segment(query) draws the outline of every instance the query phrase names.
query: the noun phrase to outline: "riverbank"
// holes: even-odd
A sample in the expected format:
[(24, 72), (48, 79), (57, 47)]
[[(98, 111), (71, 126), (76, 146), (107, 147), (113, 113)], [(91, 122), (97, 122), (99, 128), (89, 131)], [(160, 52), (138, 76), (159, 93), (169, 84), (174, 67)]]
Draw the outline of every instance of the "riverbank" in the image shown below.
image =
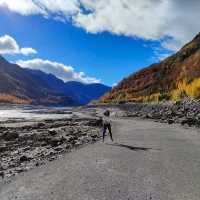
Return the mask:
[(174, 123), (191, 126), (200, 127), (200, 100), (181, 100), (183, 101), (174, 102), (176, 103), (170, 101), (162, 102), (156, 103), (158, 102), (146, 103), (133, 103), (115, 104), (111, 105), (107, 104), (95, 105), (96, 106), (90, 105), (91, 109), (93, 107), (98, 107), (102, 109), (111, 109), (115, 111), (115, 116), (118, 117), (138, 118), (141, 119), (150, 119), (157, 122), (172, 124)]
[[(75, 115), (73, 111), (69, 112), (70, 116), (66, 118), (45, 119), (39, 118), (31, 119), (10, 119), (6, 121), (1, 121), (0, 126), (0, 177), (4, 178), (12, 176), (22, 172), (27, 171), (35, 167), (56, 159), (61, 155), (75, 148), (78, 148), (86, 144), (95, 142), (99, 140), (100, 136), (100, 122), (98, 118), (93, 116), (89, 116), (87, 112), (79, 112), (79, 115)], [(57, 112), (52, 110), (47, 114), (59, 114), (65, 116), (62, 112), (66, 114), (63, 109), (61, 113), (58, 108)]]
[[(185, 101), (187, 100), (175, 103), (170, 102), (160, 103), (150, 103), (146, 104), (138, 103), (115, 105), (88, 106), (84, 107), (67, 109), (61, 108), (41, 108), (35, 109), (25, 108), (27, 113), (20, 118), (10, 118), (0, 122), (0, 175), (2, 178), (9, 177), (28, 170), (56, 159), (63, 154), (86, 144), (94, 143), (100, 139), (101, 122), (99, 119), (105, 109), (111, 109), (112, 117), (119, 118), (130, 118), (149, 119), (158, 122), (171, 124), (176, 123), (183, 125), (200, 127), (200, 101)], [(28, 118), (22, 118), (26, 116)]]
[(121, 111), (121, 116), (126, 117), (138, 117), (144, 119), (151, 119), (158, 122), (162, 122), (170, 124), (177, 123), (182, 125), (186, 125), (191, 126), (200, 127), (200, 100), (184, 100), (174, 103), (170, 102), (160, 103), (147, 103), (149, 104), (141, 103), (129, 104), (119, 105), (119, 107), (122, 112)]

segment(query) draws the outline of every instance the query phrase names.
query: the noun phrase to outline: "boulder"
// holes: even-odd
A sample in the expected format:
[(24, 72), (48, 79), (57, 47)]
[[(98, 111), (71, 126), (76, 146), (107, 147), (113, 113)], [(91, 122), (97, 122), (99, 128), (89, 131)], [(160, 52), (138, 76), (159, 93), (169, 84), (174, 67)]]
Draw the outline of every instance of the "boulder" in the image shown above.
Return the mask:
[(57, 135), (57, 131), (55, 129), (52, 129), (48, 130), (48, 131), (51, 136), (53, 136)]
[(3, 171), (0, 171), (0, 177), (2, 177), (2, 179), (3, 179), (5, 175)]
[(168, 124), (172, 124), (176, 122), (172, 119), (168, 119), (167, 122)]
[(24, 162), (32, 160), (32, 158), (26, 156), (26, 155), (22, 155), (24, 156), (21, 156), (19, 160), (21, 161), (19, 162)]

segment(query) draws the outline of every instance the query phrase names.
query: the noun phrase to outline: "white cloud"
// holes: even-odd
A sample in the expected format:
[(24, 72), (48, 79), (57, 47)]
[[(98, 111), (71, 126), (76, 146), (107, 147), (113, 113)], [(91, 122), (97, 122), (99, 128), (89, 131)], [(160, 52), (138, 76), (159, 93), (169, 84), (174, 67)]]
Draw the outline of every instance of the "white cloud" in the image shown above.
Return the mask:
[(36, 5), (35, 4), (32, 0), (15, 0), (15, 2), (12, 1), (14, 0), (0, 0), (0, 6), (5, 7), (12, 11), (19, 13), (23, 15), (38, 14), (45, 14), (45, 12), (41, 8)]
[(185, 43), (180, 41), (181, 40), (171, 39), (167, 39), (162, 42), (162, 47), (166, 49), (171, 49), (169, 50), (175, 51), (179, 48)]
[(169, 53), (163, 53), (158, 51), (157, 53), (155, 50), (154, 55), (152, 59), (153, 61), (156, 60), (158, 62), (162, 61), (172, 55)]
[(119, 84), (117, 83), (113, 83), (112, 85), (112, 89), (113, 88)]
[(79, 11), (79, 4), (77, 0), (15, 0), (15, 2), (12, 1), (14, 0), (0, 0), (0, 6), (3, 7), (20, 14), (23, 15), (30, 15), (41, 14), (47, 17), (53, 14), (54, 15), (55, 14), (58, 16), (64, 17), (65, 18), (74, 13), (78, 11)]
[[(161, 40), (163, 48), (167, 48), (172, 50), (176, 50), (186, 42), (192, 39), (192, 37), (198, 33), (200, 29), (199, 21), (200, 15), (200, 0), (15, 0), (15, 4), (12, 0), (0, 0), (0, 7), (6, 7), (10, 10), (23, 15), (27, 15), (40, 14), (46, 17), (51, 17), (65, 21), (71, 18), (74, 25), (84, 28), (87, 32), (94, 33), (105, 31), (115, 34), (141, 38), (149, 40)], [(163, 40), (166, 36), (172, 39)]]
[(93, 77), (86, 76), (85, 73), (81, 72), (76, 72), (73, 67), (64, 65), (64, 64), (47, 60), (43, 60), (38, 58), (37, 59), (27, 60), (20, 60), (16, 62), (18, 65), (24, 68), (36, 69), (39, 70), (44, 71), (44, 72), (53, 74), (59, 78), (66, 82), (69, 81), (77, 81), (85, 83), (98, 83), (102, 81)]
[[(90, 12), (86, 14), (82, 12), (74, 16), (74, 20), (78, 26), (83, 27), (87, 31), (93, 33), (108, 31), (115, 34), (142, 38), (149, 40), (161, 40), (162, 46), (167, 49), (176, 50), (182, 46), (185, 43), (190, 40), (199, 32), (200, 28), (198, 20), (193, 20), (200, 18), (200, 0), (128, 0), (82, 0), (83, 3)], [(172, 38), (166, 40), (163, 38)]]
[(26, 55), (32, 54), (36, 54), (37, 52), (35, 49), (31, 48), (21, 48), (20, 50), (21, 54)]
[(20, 48), (16, 41), (15, 40), (15, 39), (8, 35), (5, 35), (0, 37), (0, 54), (22, 54), (24, 55), (35, 54), (38, 52), (34, 49), (29, 47), (24, 48)]

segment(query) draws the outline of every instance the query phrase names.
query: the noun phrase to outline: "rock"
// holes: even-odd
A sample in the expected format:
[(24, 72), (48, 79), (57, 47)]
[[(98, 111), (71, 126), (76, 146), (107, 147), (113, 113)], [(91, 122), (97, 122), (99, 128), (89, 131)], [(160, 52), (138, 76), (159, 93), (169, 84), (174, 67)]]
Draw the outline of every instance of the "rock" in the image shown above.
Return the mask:
[(59, 145), (60, 143), (60, 139), (56, 138), (52, 138), (49, 142), (49, 144), (53, 147), (55, 147)]
[(0, 171), (0, 178), (1, 176), (3, 180), (5, 175), (3, 171)]
[(24, 156), (21, 156), (19, 160), (21, 161), (19, 162), (24, 162), (29, 161), (33, 158), (27, 157), (26, 155), (22, 155)]
[(69, 136), (65, 136), (65, 140), (68, 142), (70, 142), (74, 140), (74, 137), (71, 135), (67, 135)]
[(18, 167), (14, 169), (15, 172), (20, 173), (25, 171), (27, 170), (22, 167)]
[(8, 146), (7, 148), (5, 144), (4, 146), (0, 146), (0, 153), (2, 153), (6, 151), (7, 149), (8, 151)]
[(38, 128), (41, 128), (46, 126), (46, 124), (42, 122), (39, 122), (37, 125)]
[(7, 128), (3, 129), (0, 133), (0, 152), (1, 156), (0, 167), (0, 176), (4, 176), (7, 177), (12, 176), (42, 164), (47, 160), (51, 161), (57, 159), (59, 154), (70, 151), (72, 148), (97, 140), (98, 124), (98, 120), (89, 118), (79, 118), (71, 120), (58, 120), (56, 119), (43, 122), (36, 123), (30, 124), (23, 126), (11, 128)]
[(181, 125), (183, 125), (187, 124), (189, 126), (195, 125), (196, 124), (196, 120), (192, 118), (185, 118), (187, 119), (183, 119), (181, 122)]
[(83, 144), (82, 141), (76, 141), (74, 145), (77, 147)]
[(52, 156), (54, 157), (51, 157), (48, 159), (50, 162), (56, 159), (56, 156)]
[(156, 103), (134, 103), (130, 104), (120, 105), (121, 110), (117, 113), (126, 117), (133, 117), (133, 116), (147, 119), (152, 119), (157, 121), (171, 124), (174, 123), (181, 123), (182, 125), (187, 124), (190, 126), (195, 126), (199, 127), (200, 125), (200, 100), (194, 100), (184, 99), (186, 100), (179, 101), (173, 104), (172, 102)]
[(2, 135), (2, 139), (4, 139), (6, 141), (11, 141), (16, 139), (19, 138), (19, 134), (15, 132), (7, 132)]
[(57, 133), (55, 129), (51, 129), (48, 131), (51, 136), (53, 136), (57, 135)]
[(97, 119), (92, 119), (85, 125), (90, 126), (92, 126), (97, 127), (102, 126), (103, 122), (101, 118)]
[(47, 152), (45, 156), (54, 156), (56, 152), (52, 149), (48, 152)]
[(91, 137), (93, 138), (97, 138), (99, 136), (95, 134), (92, 134)]
[(72, 144), (65, 144), (65, 149), (67, 149), (67, 150), (72, 148)]
[(65, 150), (64, 149), (64, 147), (60, 146), (57, 147), (53, 149), (58, 152)]
[(172, 124), (176, 122), (172, 119), (168, 119), (167, 122), (168, 124)]

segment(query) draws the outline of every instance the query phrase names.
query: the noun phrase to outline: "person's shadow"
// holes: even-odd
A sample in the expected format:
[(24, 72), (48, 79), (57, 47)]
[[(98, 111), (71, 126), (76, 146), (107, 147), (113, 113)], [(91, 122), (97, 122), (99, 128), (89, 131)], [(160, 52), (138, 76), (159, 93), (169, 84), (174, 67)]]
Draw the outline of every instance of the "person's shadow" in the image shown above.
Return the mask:
[(126, 148), (133, 151), (147, 151), (153, 149), (151, 148), (139, 147), (127, 145), (118, 143), (107, 143), (106, 145), (114, 146), (119, 147)]

